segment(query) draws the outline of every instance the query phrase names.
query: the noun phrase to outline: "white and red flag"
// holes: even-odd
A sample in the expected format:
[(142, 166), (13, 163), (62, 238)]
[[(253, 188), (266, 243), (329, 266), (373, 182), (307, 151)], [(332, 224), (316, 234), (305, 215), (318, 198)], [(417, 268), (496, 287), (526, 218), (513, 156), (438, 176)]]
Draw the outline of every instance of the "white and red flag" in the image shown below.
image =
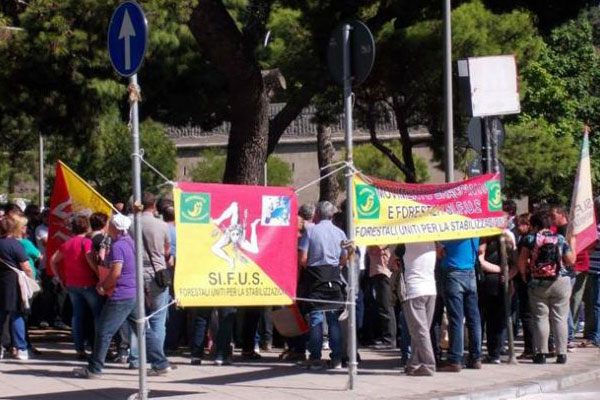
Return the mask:
[(576, 239), (576, 253), (579, 253), (591, 246), (598, 238), (595, 215), (591, 178), (591, 171), (589, 151), (589, 127), (585, 127), (580, 159), (577, 170), (571, 202), (568, 231), (567, 236), (573, 235)]

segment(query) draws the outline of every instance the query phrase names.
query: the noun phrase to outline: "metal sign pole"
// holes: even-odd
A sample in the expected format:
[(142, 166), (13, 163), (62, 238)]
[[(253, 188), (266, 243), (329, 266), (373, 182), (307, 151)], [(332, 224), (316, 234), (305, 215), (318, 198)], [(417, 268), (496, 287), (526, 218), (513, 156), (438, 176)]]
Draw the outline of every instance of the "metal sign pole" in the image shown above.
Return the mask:
[[(141, 211), (137, 206), (134, 211), (134, 225), (136, 256), (137, 306), (137, 332), (139, 356), (139, 395), (138, 399), (143, 400), (147, 399), (148, 392), (146, 378), (146, 351), (145, 328), (145, 303), (144, 290), (142, 242)], [(139, 205), (141, 202), (141, 164), (140, 159), (139, 126), (138, 99), (137, 96), (132, 96), (131, 108), (132, 140), (133, 152), (132, 163), (134, 198), (133, 197), (134, 204)], [(130, 78), (129, 82), (139, 91), (137, 80), (137, 74), (133, 74)]]
[[(505, 313), (504, 317), (506, 321), (507, 336), (508, 342), (509, 364), (517, 364), (515, 355), (514, 342), (514, 335), (512, 326), (509, 270), (507, 244), (504, 235), (502, 235), (500, 241), (501, 268), (504, 282), (504, 301)], [(493, 167), (493, 172), (500, 173), (500, 165), (498, 157), (498, 132), (493, 125), (498, 122), (491, 118), (486, 118), (488, 145), (491, 155), (491, 163)]]
[(444, 88), (445, 110), (444, 116), (445, 118), (445, 144), (446, 150), (445, 159), (445, 176), (446, 182), (454, 182), (454, 156), (453, 149), (454, 145), (453, 136), (453, 112), (452, 89), (452, 57), (451, 26), (451, 9), (450, 0), (444, 0)]
[[(353, 162), (352, 151), (353, 153), (353, 143), (352, 138), (353, 128), (352, 105), (352, 93), (350, 59), (350, 35), (351, 27), (348, 23), (343, 25), (343, 65), (344, 85), (345, 131), (346, 159), (348, 164), (347, 173), (347, 195), (346, 206), (347, 228), (348, 240), (354, 241), (353, 210), (353, 199), (352, 170), (350, 167)], [(350, 306), (348, 320), (348, 353), (349, 360), (348, 371), (349, 377), (348, 388), (352, 391), (355, 387), (355, 380), (357, 373), (357, 362), (356, 358), (357, 350), (356, 325), (356, 310), (355, 306)], [(355, 285), (357, 278), (355, 269), (353, 263), (348, 263), (348, 299), (351, 303), (355, 303)]]

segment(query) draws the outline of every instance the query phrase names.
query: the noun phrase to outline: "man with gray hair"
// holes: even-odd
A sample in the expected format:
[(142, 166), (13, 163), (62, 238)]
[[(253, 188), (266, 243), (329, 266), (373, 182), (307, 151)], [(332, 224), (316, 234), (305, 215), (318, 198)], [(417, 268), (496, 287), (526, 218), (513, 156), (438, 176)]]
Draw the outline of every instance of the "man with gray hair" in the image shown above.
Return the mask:
[(341, 368), (342, 350), (342, 338), (340, 324), (338, 319), (344, 304), (345, 299), (340, 269), (346, 264), (347, 254), (340, 244), (347, 239), (344, 232), (331, 222), (336, 210), (335, 206), (327, 201), (322, 201), (317, 205), (316, 216), (316, 225), (307, 227), (300, 240), (299, 249), (299, 262), (304, 271), (304, 292), (299, 295), (316, 300), (307, 305), (310, 328), (308, 346), (310, 353), (310, 358), (305, 367), (316, 370), (324, 368), (321, 358), (321, 353), (323, 338), (323, 322), (325, 318), (328, 324), (331, 352), (331, 367), (337, 369)]
[(311, 221), (313, 220), (316, 209), (315, 205), (312, 203), (304, 203), (299, 207), (298, 214), (305, 221)]

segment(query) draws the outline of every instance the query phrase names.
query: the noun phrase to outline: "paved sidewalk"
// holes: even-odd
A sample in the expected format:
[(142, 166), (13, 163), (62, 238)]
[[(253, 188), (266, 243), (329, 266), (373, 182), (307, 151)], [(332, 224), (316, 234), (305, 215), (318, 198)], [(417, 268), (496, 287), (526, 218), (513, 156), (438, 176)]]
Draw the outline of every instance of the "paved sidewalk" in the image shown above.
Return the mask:
[[(347, 370), (308, 372), (288, 363), (278, 361), (276, 352), (266, 353), (260, 362), (237, 362), (233, 365), (218, 367), (208, 360), (201, 366), (190, 366), (188, 357), (169, 357), (178, 368), (167, 377), (152, 377), (148, 379), (152, 398), (177, 399), (250, 399), (273, 400), (302, 399), (385, 399), (496, 398), (508, 398), (553, 390), (600, 377), (600, 351), (596, 349), (579, 349), (570, 355), (567, 365), (558, 365), (552, 362), (545, 365), (534, 365), (529, 361), (516, 365), (484, 365), (481, 370), (464, 370), (459, 374), (439, 373), (434, 377), (406, 377), (397, 366), (399, 361), (399, 351), (361, 349), (363, 361), (359, 368), (356, 390), (346, 392)], [(0, 399), (29, 400), (87, 400), (126, 399), (137, 390), (138, 380), (136, 371), (128, 370), (124, 365), (108, 364), (103, 378), (96, 380), (77, 379), (72, 376), (72, 369), (84, 363), (75, 360), (71, 343), (61, 341), (52, 343), (37, 343), (43, 354), (26, 362), (0, 360)]]

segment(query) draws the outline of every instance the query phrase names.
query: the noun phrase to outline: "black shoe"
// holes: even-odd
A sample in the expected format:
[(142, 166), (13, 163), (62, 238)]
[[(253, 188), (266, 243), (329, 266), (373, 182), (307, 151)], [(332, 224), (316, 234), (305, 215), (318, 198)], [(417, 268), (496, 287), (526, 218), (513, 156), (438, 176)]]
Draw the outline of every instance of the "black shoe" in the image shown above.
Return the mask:
[(196, 357), (192, 357), (191, 360), (191, 365), (195, 365), (197, 366), (202, 365), (202, 358)]
[(566, 364), (567, 360), (567, 355), (565, 354), (558, 354), (557, 356), (556, 363), (559, 364)]
[(535, 354), (533, 361), (534, 364), (545, 364), (546, 362), (546, 355), (542, 353)]

